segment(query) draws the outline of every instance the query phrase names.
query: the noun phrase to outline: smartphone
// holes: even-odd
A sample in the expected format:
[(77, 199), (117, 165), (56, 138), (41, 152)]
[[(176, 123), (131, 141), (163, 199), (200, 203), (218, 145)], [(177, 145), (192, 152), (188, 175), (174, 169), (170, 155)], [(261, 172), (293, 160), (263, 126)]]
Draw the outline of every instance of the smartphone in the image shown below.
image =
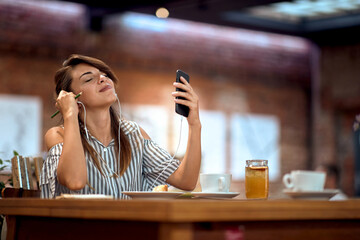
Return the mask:
[[(181, 104), (176, 103), (175, 105), (175, 109), (176, 113), (177, 113), (183, 116), (188, 117), (189, 113), (189, 107), (186, 106)], [(183, 83), (180, 80), (181, 75), (188, 83), (189, 81), (189, 75), (184, 72), (181, 70), (177, 70), (176, 73), (176, 82), (178, 82)], [(176, 88), (176, 91), (180, 91), (184, 92), (185, 91), (179, 88)], [(180, 97), (175, 97), (178, 99), (184, 99), (186, 98)]]

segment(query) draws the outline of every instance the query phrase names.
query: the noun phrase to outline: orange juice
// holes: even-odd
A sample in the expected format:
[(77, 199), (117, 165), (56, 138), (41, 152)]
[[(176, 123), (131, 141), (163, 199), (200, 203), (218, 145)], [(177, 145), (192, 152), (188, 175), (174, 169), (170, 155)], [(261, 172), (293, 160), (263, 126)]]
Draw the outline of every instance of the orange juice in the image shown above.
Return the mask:
[(246, 197), (248, 198), (252, 198), (265, 199), (268, 197), (269, 185), (269, 178), (267, 162), (266, 160), (247, 160), (250, 161), (266, 161), (266, 165), (264, 164), (248, 164), (247, 162), (247, 165), (245, 169), (245, 181)]

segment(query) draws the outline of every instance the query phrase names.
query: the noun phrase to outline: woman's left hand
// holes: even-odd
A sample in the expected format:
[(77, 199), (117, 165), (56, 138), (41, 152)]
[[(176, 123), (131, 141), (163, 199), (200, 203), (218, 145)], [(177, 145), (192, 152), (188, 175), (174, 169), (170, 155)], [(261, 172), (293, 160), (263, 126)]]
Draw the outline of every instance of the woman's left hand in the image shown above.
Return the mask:
[[(195, 188), (198, 178), (200, 168), (201, 164), (201, 123), (199, 117), (199, 99), (197, 95), (189, 83), (182, 77), (180, 77), (180, 83), (174, 82), (174, 86), (185, 91), (186, 92), (178, 91), (171, 93), (175, 98), (175, 103), (182, 104), (189, 107), (189, 114), (187, 118), (188, 124), (189, 125), (187, 146), (185, 154), (178, 169), (167, 179), (167, 183), (176, 187), (187, 191), (191, 191)], [(178, 99), (175, 97), (182, 97), (186, 99)]]
[[(173, 83), (174, 87), (179, 88), (185, 91), (185, 92), (178, 91), (171, 93), (174, 98), (174, 102), (189, 107), (189, 114), (187, 118), (187, 119), (189, 126), (193, 126), (200, 125), (199, 112), (199, 99), (197, 95), (189, 83), (182, 77), (180, 77), (180, 79), (181, 83), (175, 82)], [(175, 97), (183, 97), (186, 99), (178, 99)]]

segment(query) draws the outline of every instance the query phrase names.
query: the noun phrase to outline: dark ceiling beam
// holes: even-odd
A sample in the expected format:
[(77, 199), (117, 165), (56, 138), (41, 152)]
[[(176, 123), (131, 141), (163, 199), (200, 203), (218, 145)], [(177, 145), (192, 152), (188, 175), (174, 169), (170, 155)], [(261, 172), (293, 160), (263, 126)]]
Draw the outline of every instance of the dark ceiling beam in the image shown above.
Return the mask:
[(150, 1), (146, 0), (94, 0), (90, 1), (84, 0), (63, 0), (61, 1), (72, 2), (82, 4), (92, 8), (117, 9), (121, 10), (122, 9), (130, 9), (143, 6), (150, 6), (155, 5), (162, 4), (167, 1), (163, 0), (154, 0)]
[(336, 17), (326, 18), (325, 19), (313, 20), (309, 22), (307, 22), (305, 26), (305, 30), (308, 32), (320, 31), (329, 30), (340, 28), (345, 28), (352, 27), (360, 25), (360, 14), (351, 14), (353, 15), (348, 15)]
[[(169, 10), (170, 14), (170, 18), (193, 21), (211, 24), (227, 26), (235, 27), (239, 27), (239, 23), (229, 21), (223, 18), (222, 13), (226, 11), (237, 10), (246, 9), (244, 8), (260, 5), (264, 5), (278, 2), (283, 0), (243, 0), (239, 1), (229, 0), (203, 0), (193, 1), (195, 0), (188, 1), (170, 1), (164, 6)], [(144, 7), (146, 8), (135, 9), (136, 12), (146, 13), (150, 14), (154, 14), (156, 9), (152, 9), (148, 7)]]
[(211, 0), (207, 1), (203, 1), (203, 3), (208, 5), (208, 9), (218, 11), (216, 12), (223, 11), (238, 10), (242, 10), (246, 8), (258, 6), (271, 4), (284, 1), (285, 0)]
[(202, 5), (217, 6), (218, 10), (227, 9), (234, 9), (232, 8), (240, 9), (248, 7), (263, 5), (284, 1), (285, 0), (150, 0), (152, 1), (146, 0), (94, 0), (90, 1), (86, 0), (63, 0), (63, 1), (79, 3), (90, 7), (109, 8), (127, 9), (132, 8), (130, 9), (139, 8), (153, 6), (191, 6)]
[(360, 41), (360, 35), (356, 33), (360, 32), (360, 25), (352, 27), (346, 28), (337, 28), (332, 30), (320, 31), (314, 31), (310, 33), (304, 34), (306, 35), (302, 36), (320, 45), (345, 45), (358, 44)]
[(237, 9), (237, 10), (259, 5), (264, 5), (281, 1), (283, 0), (242, 0), (240, 1), (232, 0), (157, 0), (147, 1), (149, 0), (125, 0), (121, 1), (107, 0), (96, 1), (76, 0), (63, 0), (65, 1), (79, 3), (87, 7), (88, 11), (88, 24), (90, 30), (98, 32), (102, 30), (102, 24), (104, 20), (108, 15), (115, 14), (127, 11), (132, 11), (150, 14), (155, 14), (156, 9), (163, 6), (169, 9), (170, 13), (170, 17), (175, 18), (195, 21), (222, 25), (226, 25), (226, 22), (221, 23), (219, 13), (230, 10)]
[(226, 21), (236, 23), (238, 24), (238, 27), (255, 27), (258, 29), (265, 29), (278, 32), (284, 32), (282, 33), (301, 35), (308, 34), (313, 32), (331, 30), (342, 28), (348, 28), (358, 26), (360, 25), (360, 14), (355, 14), (343, 16), (308, 21), (304, 20), (297, 22), (290, 23), (290, 22), (268, 19), (253, 16), (247, 13), (239, 12), (231, 11), (233, 12), (226, 12), (222, 14), (222, 18)]
[(62, 0), (82, 4), (88, 8), (89, 28), (93, 31), (101, 31), (104, 18), (109, 15), (129, 11), (151, 14), (155, 14), (156, 9), (161, 6), (168, 8), (170, 12), (170, 18), (206, 23), (231, 27), (240, 28), (300, 36), (320, 42), (323, 41), (327, 42), (341, 39), (343, 41), (348, 41), (355, 38), (355, 33), (359, 31), (360, 25), (360, 15), (354, 14), (341, 17), (336, 17), (325, 19), (306, 21), (295, 23), (265, 19), (249, 15), (246, 11), (246, 8), (271, 4), (284, 1), (285, 0), (154, 0), (150, 1), (146, 0), (124, 0), (120, 1), (112, 0), (86, 1), (88, 0)]

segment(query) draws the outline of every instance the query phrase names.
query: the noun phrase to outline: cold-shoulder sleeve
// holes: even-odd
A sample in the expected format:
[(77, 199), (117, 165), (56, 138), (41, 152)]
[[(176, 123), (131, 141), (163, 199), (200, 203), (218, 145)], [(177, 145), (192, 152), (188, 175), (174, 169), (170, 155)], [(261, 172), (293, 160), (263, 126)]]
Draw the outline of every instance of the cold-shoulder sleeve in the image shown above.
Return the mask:
[(51, 148), (48, 152), (47, 158), (44, 162), (42, 170), (40, 176), (40, 184), (39, 182), (41, 193), (41, 198), (54, 198), (55, 196), (55, 192), (57, 177), (57, 169), (59, 161), (60, 156), (62, 151), (63, 143), (59, 143)]
[(159, 146), (153, 140), (144, 139), (143, 165), (143, 172), (148, 183), (147, 190), (152, 191), (151, 187), (154, 187), (159, 185), (163, 185), (168, 178), (180, 165), (180, 161), (176, 159), (173, 159), (171, 155), (166, 151)]
[(166, 184), (166, 181), (170, 175), (177, 170), (180, 164), (180, 161), (176, 159), (172, 159), (172, 156), (165, 150), (152, 140), (148, 139), (144, 139), (141, 133), (139, 125), (135, 122), (132, 121), (122, 120), (122, 128), (125, 134), (128, 136), (132, 151), (132, 161), (139, 162), (138, 167), (142, 167), (142, 185), (141, 189), (144, 191), (151, 191), (154, 186)]

